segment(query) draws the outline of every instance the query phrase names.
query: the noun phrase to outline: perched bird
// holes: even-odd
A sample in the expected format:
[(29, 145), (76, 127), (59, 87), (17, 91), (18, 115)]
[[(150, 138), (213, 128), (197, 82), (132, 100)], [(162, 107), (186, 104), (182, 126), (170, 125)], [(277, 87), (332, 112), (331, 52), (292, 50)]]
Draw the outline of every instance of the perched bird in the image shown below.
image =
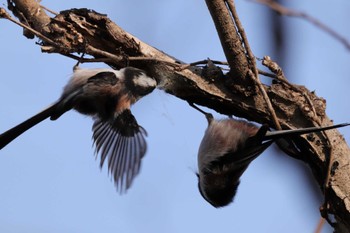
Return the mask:
[(146, 132), (137, 122), (130, 110), (131, 105), (135, 103), (140, 98), (152, 92), (155, 88), (157, 84), (154, 78), (147, 76), (144, 71), (133, 67), (126, 67), (120, 70), (116, 70), (109, 68), (86, 69), (75, 66), (73, 70), (73, 75), (65, 87), (61, 96), (58, 101), (32, 117), (18, 125), (1, 134), (0, 135), (0, 150), (24, 132), (47, 118), (54, 120), (58, 119), (61, 115), (70, 110), (74, 109), (83, 114), (92, 116), (94, 120), (93, 129), (93, 138), (96, 149), (96, 153), (101, 155), (100, 165), (101, 169), (107, 157), (108, 163), (108, 169), (112, 176), (118, 191), (122, 193), (130, 187), (135, 176), (139, 173), (141, 161), (146, 152), (146, 143), (145, 138)]
[(192, 104), (190, 105), (206, 115), (208, 122), (208, 127), (202, 140), (198, 152), (198, 188), (203, 198), (213, 206), (217, 208), (226, 206), (232, 202), (240, 182), (240, 178), (251, 162), (276, 140), (288, 136), (298, 135), (327, 130), (350, 125), (349, 123), (340, 124), (326, 127), (314, 127), (292, 130), (268, 131), (268, 126), (264, 125), (259, 128), (255, 125), (244, 120), (238, 120), (231, 118), (220, 120), (215, 120), (212, 115), (203, 111)]

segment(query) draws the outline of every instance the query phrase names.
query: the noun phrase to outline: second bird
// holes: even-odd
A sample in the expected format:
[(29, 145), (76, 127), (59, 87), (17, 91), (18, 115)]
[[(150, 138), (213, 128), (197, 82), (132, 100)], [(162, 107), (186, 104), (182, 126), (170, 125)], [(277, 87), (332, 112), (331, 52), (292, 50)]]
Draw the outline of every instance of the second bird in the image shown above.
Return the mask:
[(286, 137), (327, 130), (350, 125), (349, 123), (342, 124), (324, 127), (314, 127), (291, 130), (268, 131), (268, 126), (264, 125), (259, 128), (255, 125), (244, 120), (238, 120), (231, 118), (220, 120), (215, 120), (212, 115), (204, 112), (192, 104), (190, 105), (206, 115), (209, 124), (200, 145), (198, 153), (198, 188), (203, 198), (213, 206), (217, 208), (226, 206), (232, 202), (236, 193), (240, 182), (240, 178), (251, 162), (267, 149), (275, 140)]

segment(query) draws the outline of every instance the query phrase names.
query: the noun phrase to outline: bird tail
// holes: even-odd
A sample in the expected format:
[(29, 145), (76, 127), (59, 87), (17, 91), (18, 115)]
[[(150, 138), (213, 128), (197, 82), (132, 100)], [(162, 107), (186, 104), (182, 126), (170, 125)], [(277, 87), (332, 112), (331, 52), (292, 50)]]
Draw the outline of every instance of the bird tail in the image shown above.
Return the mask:
[(316, 132), (328, 130), (336, 128), (344, 127), (350, 125), (350, 123), (341, 123), (343, 124), (332, 125), (334, 126), (318, 127), (312, 127), (300, 129), (289, 130), (285, 130), (271, 131), (273, 132), (268, 131), (265, 136), (264, 139), (266, 140), (271, 139), (275, 139), (280, 138), (285, 136), (289, 136), (298, 135)]
[(57, 103), (55, 103), (25, 121), (12, 128), (1, 134), (0, 135), (0, 150), (8, 144), (27, 130), (39, 123), (47, 118), (51, 116), (51, 115), (55, 110), (57, 106)]

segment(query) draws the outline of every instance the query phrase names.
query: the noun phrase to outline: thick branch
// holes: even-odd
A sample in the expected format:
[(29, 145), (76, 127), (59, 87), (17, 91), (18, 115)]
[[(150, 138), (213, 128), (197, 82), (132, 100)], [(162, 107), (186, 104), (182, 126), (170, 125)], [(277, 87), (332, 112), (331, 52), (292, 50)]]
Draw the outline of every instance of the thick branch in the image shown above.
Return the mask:
[(248, 66), (248, 61), (240, 38), (238, 33), (237, 33), (235, 24), (229, 11), (224, 0), (206, 0), (206, 3), (211, 14), (213, 20), (217, 29), (218, 34), (227, 60), (230, 66), (233, 77), (244, 78), (247, 74), (249, 69)]

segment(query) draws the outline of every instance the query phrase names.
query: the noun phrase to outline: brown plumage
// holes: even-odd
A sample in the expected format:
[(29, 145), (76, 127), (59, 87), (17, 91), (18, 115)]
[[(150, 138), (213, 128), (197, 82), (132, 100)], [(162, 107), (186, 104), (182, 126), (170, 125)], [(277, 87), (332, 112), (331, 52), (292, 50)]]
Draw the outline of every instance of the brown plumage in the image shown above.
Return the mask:
[(350, 125), (347, 123), (325, 127), (315, 127), (292, 130), (268, 131), (268, 126), (264, 125), (260, 127), (246, 121), (229, 118), (221, 120), (215, 120), (212, 115), (204, 112), (192, 104), (189, 104), (193, 107), (206, 115), (208, 122), (208, 127), (201, 142), (198, 153), (198, 188), (203, 198), (213, 206), (217, 208), (226, 206), (232, 202), (236, 194), (240, 182), (240, 178), (251, 162), (267, 149), (275, 140), (289, 136), (295, 136), (303, 134), (317, 132)]

